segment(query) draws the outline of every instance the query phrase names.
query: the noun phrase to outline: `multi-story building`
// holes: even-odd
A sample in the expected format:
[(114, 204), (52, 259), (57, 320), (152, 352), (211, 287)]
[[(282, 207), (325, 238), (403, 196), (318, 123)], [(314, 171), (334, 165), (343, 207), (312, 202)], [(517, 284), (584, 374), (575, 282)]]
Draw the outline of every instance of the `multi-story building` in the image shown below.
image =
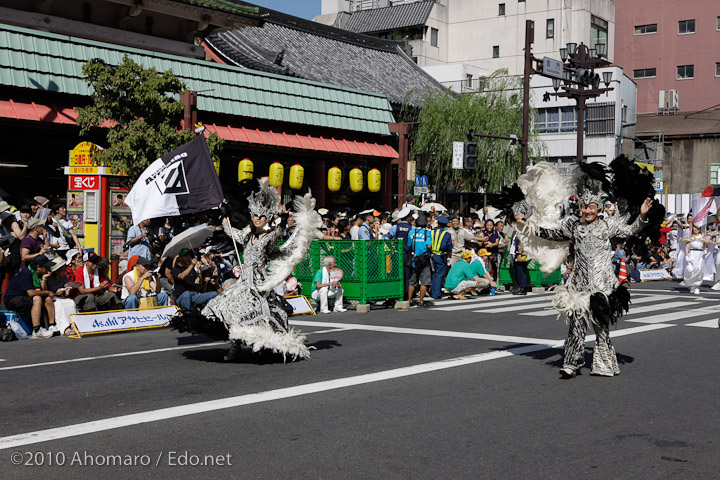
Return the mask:
[(607, 44), (607, 59), (613, 62), (614, 54), (615, 7), (610, 0), (529, 0), (525, 1), (487, 0), (423, 0), (395, 2), (387, 0), (323, 0), (321, 14), (316, 20), (359, 33), (398, 40), (407, 39), (413, 50), (413, 56), (420, 67), (464, 63), (490, 71), (507, 68), (511, 75), (522, 75), (526, 19), (534, 21), (536, 26), (533, 49), (536, 56), (558, 57), (558, 50), (568, 42), (583, 43), (592, 47), (597, 43)]
[[(614, 60), (615, 8), (611, 0), (512, 0), (430, 0), (408, 1), (368, 0), (322, 0), (322, 15), (314, 20), (361, 33), (384, 38), (407, 41), (412, 48), (413, 59), (439, 82), (460, 94), (479, 88), (482, 78), (499, 69), (506, 69), (510, 75), (524, 75), (525, 24), (528, 19), (534, 22), (534, 42), (532, 46), (534, 56), (560, 59), (559, 49), (571, 42), (584, 43), (593, 49), (599, 43), (604, 44), (609, 62)], [(614, 90), (607, 95), (588, 102), (585, 153), (585, 158), (609, 162), (620, 151), (632, 150), (633, 142), (625, 140), (634, 136), (636, 85), (623, 72), (622, 68), (612, 67)], [(531, 102), (538, 112), (535, 125), (545, 146), (545, 157), (562, 165), (574, 161), (576, 154), (577, 126), (577, 111), (574, 100), (555, 98), (546, 103), (541, 101), (545, 92), (553, 93), (550, 79), (535, 75), (531, 82), (532, 93)]]
[[(709, 184), (720, 185), (720, 109), (720, 47), (720, 3), (716, 0), (695, 0), (680, 2), (669, 0), (614, 0), (616, 8), (615, 62), (624, 67), (638, 85), (638, 117), (636, 129), (638, 159), (654, 163), (660, 172), (656, 176), (663, 190), (669, 194), (687, 194), (699, 192)], [(682, 210), (669, 203), (668, 210), (678, 212)]]

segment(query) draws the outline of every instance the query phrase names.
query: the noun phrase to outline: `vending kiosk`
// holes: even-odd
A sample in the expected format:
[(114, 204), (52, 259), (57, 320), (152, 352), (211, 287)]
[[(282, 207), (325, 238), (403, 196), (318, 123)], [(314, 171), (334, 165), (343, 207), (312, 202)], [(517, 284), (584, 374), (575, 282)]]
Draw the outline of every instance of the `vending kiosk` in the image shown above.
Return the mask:
[(129, 177), (112, 173), (109, 167), (94, 165), (91, 157), (102, 149), (91, 142), (82, 142), (69, 152), (69, 166), (64, 168), (68, 179), (67, 202), (68, 219), (72, 222), (84, 248), (91, 248), (101, 256), (106, 257), (117, 255), (121, 258), (127, 258), (127, 252), (123, 251), (123, 246), (127, 229), (133, 224), (129, 207), (123, 202), (129, 190)]

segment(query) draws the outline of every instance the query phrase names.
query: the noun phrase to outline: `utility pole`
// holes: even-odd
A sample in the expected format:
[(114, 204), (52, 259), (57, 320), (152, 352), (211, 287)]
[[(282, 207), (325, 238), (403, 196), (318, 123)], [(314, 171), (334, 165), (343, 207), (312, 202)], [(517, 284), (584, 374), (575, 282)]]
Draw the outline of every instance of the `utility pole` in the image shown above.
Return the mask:
[(528, 147), (529, 149), (529, 123), (530, 101), (530, 75), (534, 73), (533, 64), (533, 57), (531, 49), (534, 42), (534, 22), (531, 20), (526, 20), (525, 37), (524, 72), (523, 81), (523, 110), (521, 144), (522, 149), (521, 174), (526, 173), (529, 160)]

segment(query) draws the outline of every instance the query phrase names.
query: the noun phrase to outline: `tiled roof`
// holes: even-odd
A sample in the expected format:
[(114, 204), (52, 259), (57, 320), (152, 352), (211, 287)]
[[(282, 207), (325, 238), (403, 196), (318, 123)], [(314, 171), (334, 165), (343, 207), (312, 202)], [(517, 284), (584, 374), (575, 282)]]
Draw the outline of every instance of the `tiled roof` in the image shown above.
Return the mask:
[(412, 94), (416, 105), (429, 90), (445, 90), (442, 86), (413, 62), (396, 42), (379, 39), (320, 24), (266, 9), (261, 7), (260, 12), (268, 14), (263, 25), (258, 27), (249, 27), (222, 32), (207, 37), (206, 42), (228, 62), (241, 66), (364, 90), (383, 92), (393, 104), (402, 104), (407, 94)]
[(391, 107), (385, 95), (252, 70), (116, 45), (0, 24), (0, 85), (86, 96), (91, 94), (90, 88), (83, 78), (81, 67), (88, 59), (99, 58), (111, 65), (118, 65), (126, 53), (136, 63), (162, 71), (171, 70), (192, 90), (211, 90), (198, 94), (198, 110), (277, 121), (379, 134), (389, 134), (388, 123), (394, 121)]
[(215, 10), (253, 18), (262, 18), (257, 7), (252, 7), (243, 5), (239, 5), (229, 0), (172, 0), (179, 3), (203, 7), (214, 10)]
[(361, 33), (369, 33), (386, 31), (422, 25), (426, 23), (432, 9), (435, 4), (435, 0), (426, 0), (417, 2), (381, 8), (356, 11), (352, 13), (345, 28), (350, 31)]
[(672, 136), (689, 137), (693, 137), (709, 135), (716, 136), (720, 133), (720, 110), (709, 110), (701, 112), (687, 112), (677, 113), (670, 115), (638, 115), (635, 129), (637, 137), (657, 136), (658, 132), (663, 132), (666, 137)]

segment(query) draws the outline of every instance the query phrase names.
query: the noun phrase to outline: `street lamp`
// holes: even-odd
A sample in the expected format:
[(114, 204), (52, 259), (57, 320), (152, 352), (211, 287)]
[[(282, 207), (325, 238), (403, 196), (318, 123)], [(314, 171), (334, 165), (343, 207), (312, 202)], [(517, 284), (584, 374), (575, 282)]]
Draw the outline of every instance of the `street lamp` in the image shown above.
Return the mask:
[[(583, 43), (568, 43), (565, 48), (560, 48), (560, 54), (563, 64), (563, 79), (553, 78), (553, 87), (557, 93), (553, 94), (559, 97), (571, 98), (576, 100), (578, 113), (577, 117), (577, 152), (576, 159), (578, 163), (583, 161), (584, 122), (585, 106), (586, 100), (597, 97), (602, 94), (612, 90), (609, 86), (612, 80), (612, 72), (602, 72), (602, 78), (605, 88), (600, 88), (601, 77), (595, 72), (596, 68), (607, 66), (608, 62), (604, 58), (606, 50), (606, 45), (601, 43), (596, 44), (594, 48), (589, 48)], [(563, 91), (558, 92), (561, 81)]]

